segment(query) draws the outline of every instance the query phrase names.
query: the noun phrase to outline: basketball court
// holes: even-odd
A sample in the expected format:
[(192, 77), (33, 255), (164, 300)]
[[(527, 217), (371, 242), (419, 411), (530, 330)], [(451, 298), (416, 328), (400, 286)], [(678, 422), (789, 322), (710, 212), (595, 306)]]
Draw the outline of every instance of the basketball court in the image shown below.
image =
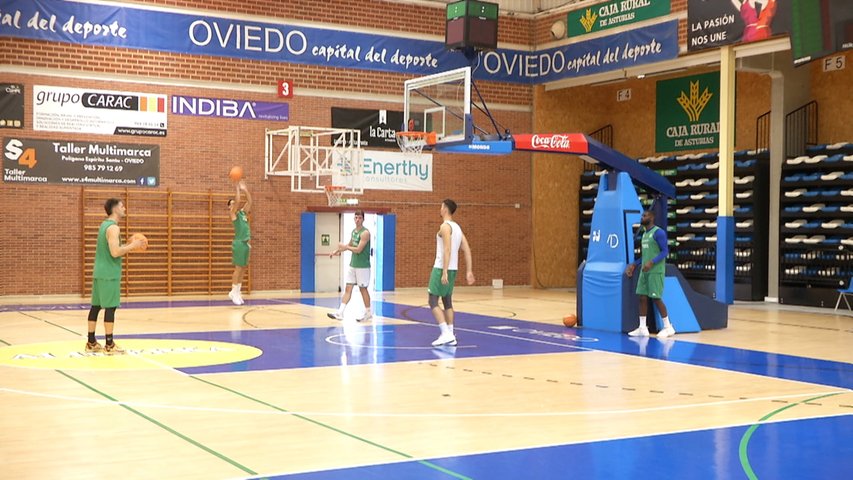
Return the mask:
[(746, 304), (732, 307), (730, 329), (679, 335), (674, 340), (632, 339), (617, 333), (561, 326), (562, 313), (575, 310), (575, 292), (471, 287), (457, 290), (457, 347), (431, 348), (436, 329), (421, 288), (374, 295), (375, 321), (359, 324), (354, 306), (341, 324), (325, 316), (338, 305), (337, 295), (251, 295), (242, 308), (220, 298), (136, 299), (125, 301), (117, 316), (117, 333), (129, 355), (85, 354), (81, 322), (89, 305), (74, 298), (23, 304), (7, 297), (0, 313), (2, 431), (3, 473), (11, 478), (90, 478), (96, 476), (210, 478), (603, 478), (641, 473), (675, 478), (831, 478), (853, 467), (850, 441), (853, 401), (850, 345), (853, 317)]
[[(151, 114), (138, 129), (104, 122), (106, 130), (74, 130), (78, 115), (44, 128), (18, 123), (39, 138), (7, 142), (7, 159), (34, 169), (36, 149), (61, 143), (48, 133), (159, 137), (145, 171), (107, 179), (61, 177), (81, 189), (59, 195), (65, 206), (48, 209), (27, 185), (10, 187), (7, 203), (47, 212), (33, 235), (32, 250), (8, 259), (9, 284), (31, 295), (0, 295), (0, 461), (4, 478), (360, 479), (731, 478), (838, 478), (853, 469), (853, 315), (848, 311), (734, 301), (733, 133), (736, 71), (783, 74), (743, 59), (791, 50), (775, 37), (759, 48), (681, 58), (686, 2), (650, 14), (638, 41), (624, 26), (613, 37), (595, 33), (573, 63), (564, 61), (563, 44), (580, 44), (553, 29), (568, 26), (567, 1), (548, 16), (502, 17), (509, 48), (497, 53), (498, 5), (485, 2), (456, 2), (426, 20), (446, 26), (444, 46), (468, 61), (444, 58), (441, 71), (414, 69), (434, 60), (424, 45), (437, 32), (388, 30), (370, 2), (363, 2), (364, 25), (337, 18), (345, 1), (313, 17), (286, 2), (210, 6), (116, 5), (86, 2), (45, 2), (59, 13), (107, 19), (114, 8), (158, 34), (80, 46), (49, 33), (40, 2), (27, 27), (45, 32), (6, 33), (11, 46), (54, 41), (13, 73), (23, 119), (23, 92), (59, 97), (123, 82), (140, 84), (132, 110)], [(667, 274), (667, 304), (678, 334), (668, 338), (627, 336), (637, 322), (636, 287), (624, 272), (641, 248), (633, 243), (642, 211), (657, 211), (663, 232), (676, 198), (672, 175), (659, 172), (587, 133), (561, 132), (566, 117), (609, 108), (590, 93), (548, 106), (551, 89), (642, 80), (647, 75), (673, 75), (690, 68), (717, 69), (720, 96), (733, 105), (715, 119), (721, 184), (713, 225), (715, 295), (695, 292), (681, 274)], [(128, 258), (114, 333), (125, 354), (86, 351), (86, 323), (104, 191), (83, 187), (126, 184), (121, 199), (141, 213), (120, 228), (150, 233), (151, 250)], [(414, 288), (431, 261), (440, 203), (463, 196), (465, 231), (481, 240), (473, 249), (479, 283), (454, 290), (455, 340), (443, 345), (424, 287)], [(386, 154), (405, 169), (432, 168), (420, 188), (377, 188), (368, 184), (365, 129), (335, 126), (335, 110), (368, 117), (401, 151)], [(356, 291), (341, 321), (330, 317), (340, 303), (346, 264), (333, 254), (352, 229), (355, 209), (370, 226), (371, 320)], [(534, 238), (550, 217), (535, 218), (535, 206), (561, 216), (579, 203), (577, 178), (599, 175), (588, 232), (553, 230), (540, 240), (539, 264), (570, 271), (570, 288), (541, 289)], [(252, 270), (242, 278), (228, 261), (233, 227), (215, 207), (237, 181), (237, 209), (247, 180), (258, 203), (252, 218)], [(548, 196), (549, 169), (526, 153), (573, 155), (572, 180), (550, 185), (563, 196)], [(607, 49), (604, 63), (616, 62), (622, 47), (631, 66), (558, 76)], [(642, 139), (643, 114), (653, 105), (646, 99), (630, 110), (609, 113), (635, 124), (621, 130)], [(50, 58), (70, 45), (95, 59), (81, 71)], [(153, 75), (133, 57), (173, 58), (179, 72)], [(781, 93), (773, 92), (774, 155), (781, 160)], [(126, 49), (133, 66), (104, 70), (100, 56), (113, 56)], [(394, 2), (401, 18), (421, 23), (419, 2)], [(18, 14), (3, 16), (8, 31), (32, 5), (12, 0)], [(516, 160), (462, 162), (460, 154), (510, 156)], [(708, 101), (691, 82), (696, 120)], [(53, 242), (53, 234), (79, 230), (80, 242)], [(383, 66), (390, 44), (406, 66)], [(640, 97), (651, 95), (651, 84), (631, 83)], [(565, 327), (564, 315), (577, 313), (581, 326)], [(631, 100), (631, 88), (624, 88), (610, 102)], [(497, 107), (493, 116), (474, 77)], [(192, 37), (179, 47), (169, 30)], [(488, 28), (489, 42), (467, 30)], [(118, 20), (95, 27), (117, 33)], [(276, 102), (270, 102), (270, 75), (275, 78)], [(783, 229), (762, 243), (777, 244)], [(553, 76), (538, 67), (553, 61)], [(643, 145), (655, 154), (674, 150)], [(853, 228), (838, 218), (831, 227)], [(292, 77), (302, 89), (294, 99)], [(45, 119), (62, 116), (44, 108)]]

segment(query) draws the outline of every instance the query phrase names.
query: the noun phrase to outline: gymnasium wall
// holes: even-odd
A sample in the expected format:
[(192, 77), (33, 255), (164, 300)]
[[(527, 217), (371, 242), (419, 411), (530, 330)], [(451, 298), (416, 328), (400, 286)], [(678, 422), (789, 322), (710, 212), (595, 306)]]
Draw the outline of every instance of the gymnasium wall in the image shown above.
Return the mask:
[(851, 92), (853, 88), (853, 52), (848, 50), (845, 54), (846, 69), (824, 72), (821, 60), (812, 62), (808, 67), (811, 71), (811, 87), (812, 99), (817, 101), (819, 110), (818, 126), (819, 142), (824, 143), (853, 142), (853, 96)]
[[(161, 146), (161, 190), (232, 193), (233, 185), (226, 179), (229, 167), (241, 163), (255, 201), (252, 218), (253, 248), (251, 270), (253, 290), (299, 289), (299, 213), (314, 205), (326, 205), (325, 194), (291, 194), (287, 177), (263, 180), (264, 130), (292, 125), (331, 126), (331, 107), (402, 110), (402, 84), (409, 76), (391, 73), (165, 53), (140, 50), (84, 46), (4, 38), (0, 40), (0, 63), (20, 73), (5, 73), (1, 81), (24, 83), (26, 103), (25, 129), (2, 132), (26, 138), (157, 144)], [(433, 192), (366, 191), (360, 199), (363, 207), (389, 207), (397, 217), (396, 287), (425, 286), (433, 262), (440, 202), (449, 197), (461, 204), (456, 218), (465, 231), (473, 250), (477, 285), (490, 285), (493, 278), (502, 278), (507, 286), (530, 284), (530, 154), (518, 153), (503, 157), (433, 154)], [(265, 101), (288, 101), (290, 108), (290, 122), (273, 122), (170, 115), (167, 138), (106, 136), (32, 131), (32, 85), (42, 85)], [(0, 235), (0, 258), (5, 274), (0, 281), (0, 293), (10, 295), (73, 294), (81, 291), (80, 187), (3, 184), (0, 207), (6, 213)], [(390, 3), (335, 0), (323, 2), (164, 1), (138, 2), (182, 8), (213, 9), (218, 11), (371, 28), (380, 31), (408, 31), (444, 37), (444, 10)], [(478, 86), (500, 122), (514, 133), (531, 131), (531, 87), (482, 81)], [(527, 44), (530, 40), (530, 22), (501, 17), (501, 41)], [(275, 82), (282, 78), (294, 80), (294, 99), (276, 99)]]

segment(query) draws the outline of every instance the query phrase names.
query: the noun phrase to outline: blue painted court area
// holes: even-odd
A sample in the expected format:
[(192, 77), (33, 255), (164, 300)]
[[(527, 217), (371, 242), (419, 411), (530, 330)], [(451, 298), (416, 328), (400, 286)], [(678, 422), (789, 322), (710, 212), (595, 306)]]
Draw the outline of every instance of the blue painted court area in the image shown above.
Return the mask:
[(849, 472), (853, 472), (853, 442), (838, 442), (853, 433), (853, 415), (839, 417), (761, 424), (746, 444), (741, 445), (748, 426), (588, 443), (566, 445), (417, 461), (271, 477), (266, 478), (289, 480), (326, 480), (398, 479), (417, 480), (481, 479), (496, 480), (539, 479), (627, 479), (652, 478), (704, 480), (746, 478), (745, 468), (751, 468), (758, 479), (822, 479), (849, 478)]
[[(349, 327), (253, 330), (142, 335), (133, 338), (174, 338), (233, 342), (254, 346), (264, 351), (263, 355), (251, 361), (201, 368), (186, 369), (186, 373), (206, 373), (341, 365), (344, 357), (348, 365), (436, 359), (583, 351), (587, 349), (654, 358), (675, 362), (851, 389), (853, 385), (853, 364), (689, 342), (676, 337), (663, 342), (654, 338), (632, 339), (623, 334), (589, 329), (567, 329), (562, 326), (461, 312), (456, 313), (458, 348), (433, 349), (429, 345), (439, 332), (428, 308), (377, 301), (373, 303), (375, 315), (411, 321), (410, 325), (387, 326), (377, 322)], [(211, 300), (176, 300), (164, 302), (126, 302), (121, 308), (164, 308), (233, 306), (229, 301)], [(332, 310), (338, 306), (338, 298), (257, 299), (247, 302), (250, 306), (297, 304), (316, 306)], [(0, 311), (56, 310), (81, 310), (90, 308), (87, 303), (53, 305), (18, 305), (0, 306)]]

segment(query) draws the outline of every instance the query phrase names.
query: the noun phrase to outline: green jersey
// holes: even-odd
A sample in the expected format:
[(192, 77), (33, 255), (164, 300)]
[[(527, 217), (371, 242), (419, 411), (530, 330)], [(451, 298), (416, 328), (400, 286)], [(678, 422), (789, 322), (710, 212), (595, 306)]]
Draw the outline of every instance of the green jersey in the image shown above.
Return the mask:
[(235, 230), (234, 239), (235, 241), (248, 242), (251, 238), (249, 225), (246, 213), (242, 210), (238, 210), (235, 215), (237, 217), (233, 220), (234, 232)]
[(99, 228), (97, 239), (93, 272), (93, 278), (98, 279), (105, 279), (109, 280), (121, 278), (122, 264), (122, 257), (113, 257), (110, 250), (106, 232), (109, 227), (118, 223), (111, 219), (107, 219), (102, 222)]
[[(641, 242), (642, 250), (642, 262), (641, 269), (647, 262), (651, 261), (661, 253), (661, 250), (657, 242), (654, 237), (655, 232), (660, 228), (654, 225), (651, 229), (644, 231)], [(651, 269), (646, 273), (655, 274), (665, 274), (665, 259), (653, 265)]]
[[(370, 268), (370, 239), (367, 243), (361, 253), (357, 253), (353, 252), (351, 258), (350, 266), (354, 268)], [(353, 230), (351, 237), (350, 244), (351, 247), (356, 247), (359, 245), (361, 238), (361, 233), (367, 230), (363, 227), (359, 230)]]

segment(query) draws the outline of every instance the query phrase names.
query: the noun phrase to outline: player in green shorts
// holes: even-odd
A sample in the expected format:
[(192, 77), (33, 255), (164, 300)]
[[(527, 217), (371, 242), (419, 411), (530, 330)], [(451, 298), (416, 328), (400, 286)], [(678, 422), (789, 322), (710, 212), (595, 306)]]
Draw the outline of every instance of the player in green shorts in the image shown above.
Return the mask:
[[(453, 200), (447, 199), (442, 202), (440, 212), (443, 221), (436, 237), (436, 256), (428, 287), (430, 308), (441, 330), (441, 334), (432, 344), (433, 346), (456, 345), (457, 341), (453, 330), (454, 318), (454, 313), (452, 305), (452, 294), (458, 268), (458, 253), (461, 247), (464, 254), (467, 271), (466, 279), (469, 286), (475, 282), (472, 265), (472, 257), (470, 248), (466, 238), (461, 228), (452, 218), (457, 208), (456, 204)], [(438, 305), (439, 296), (442, 300), (444, 311)]]
[[(88, 316), (88, 335), (85, 350), (89, 352), (125, 353), (120, 347), (115, 344), (113, 336), (115, 313), (120, 304), (120, 291), (122, 268), (122, 257), (129, 252), (142, 247), (144, 243), (142, 239), (135, 240), (129, 244), (122, 245), (120, 241), (120, 228), (117, 223), (126, 216), (126, 210), (123, 202), (115, 198), (110, 198), (105, 203), (104, 207), (108, 216), (99, 227), (94, 260), (91, 306)], [(105, 309), (104, 327), (106, 339), (104, 347), (97, 341), (95, 335), (98, 314), (102, 308)]]
[(628, 265), (625, 272), (628, 277), (632, 277), (637, 265), (642, 264), (637, 286), (636, 292), (639, 297), (639, 324), (638, 328), (628, 333), (629, 336), (640, 337), (650, 336), (646, 321), (648, 299), (651, 298), (660, 313), (664, 327), (657, 333), (657, 338), (666, 338), (676, 333), (669, 319), (666, 307), (662, 299), (665, 273), (665, 261), (668, 254), (668, 246), (665, 232), (654, 224), (655, 215), (650, 209), (642, 213), (641, 222), (643, 232), (641, 243), (641, 258)]
[[(228, 296), (235, 305), (242, 305), (244, 301), (241, 295), (242, 279), (249, 260), (251, 234), (247, 216), (250, 212), (252, 204), (252, 198), (243, 180), (238, 180), (236, 188), (236, 198), (228, 200), (229, 215), (234, 227), (234, 238), (232, 242), (232, 263), (235, 267), (232, 277), (232, 288)], [(245, 204), (241, 205), (243, 192), (246, 198)]]

